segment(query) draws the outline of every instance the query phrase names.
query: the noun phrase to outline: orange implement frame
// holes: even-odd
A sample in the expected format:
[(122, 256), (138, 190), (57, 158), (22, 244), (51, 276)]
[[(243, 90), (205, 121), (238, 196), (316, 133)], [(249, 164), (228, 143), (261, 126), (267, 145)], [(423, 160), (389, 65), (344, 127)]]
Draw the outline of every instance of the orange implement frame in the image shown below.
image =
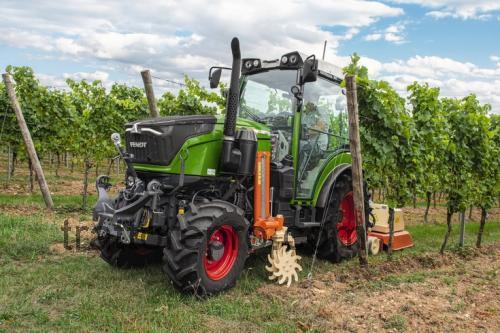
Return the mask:
[[(399, 232), (394, 232), (393, 245), (392, 244), (393, 250), (399, 250), (411, 247), (414, 245), (412, 239), (411, 235), (406, 231), (397, 231)], [(372, 231), (367, 234), (370, 236), (375, 237), (380, 239), (383, 247), (387, 247), (389, 242), (389, 233), (383, 233)]]
[(260, 238), (267, 239), (271, 239), (275, 232), (283, 227), (284, 219), (283, 215), (271, 216), (270, 207), (270, 164), (271, 156), (270, 152), (257, 152), (254, 182), (254, 235)]

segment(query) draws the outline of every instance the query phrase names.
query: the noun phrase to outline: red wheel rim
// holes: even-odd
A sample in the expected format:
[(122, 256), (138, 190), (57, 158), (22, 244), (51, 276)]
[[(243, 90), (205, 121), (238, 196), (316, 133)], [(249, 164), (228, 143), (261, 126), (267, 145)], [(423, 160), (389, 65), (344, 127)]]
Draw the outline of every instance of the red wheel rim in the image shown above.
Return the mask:
[(341, 243), (346, 246), (349, 246), (353, 244), (357, 241), (356, 224), (354, 209), (353, 193), (349, 191), (343, 198), (340, 204), (340, 210), (342, 214), (342, 219), (337, 225), (337, 231), (338, 237)]
[(235, 262), (238, 256), (239, 242), (238, 236), (232, 226), (227, 225), (223, 225), (213, 232), (209, 239), (204, 259), (204, 265), (207, 276), (213, 280), (219, 280), (225, 277), (229, 273)]

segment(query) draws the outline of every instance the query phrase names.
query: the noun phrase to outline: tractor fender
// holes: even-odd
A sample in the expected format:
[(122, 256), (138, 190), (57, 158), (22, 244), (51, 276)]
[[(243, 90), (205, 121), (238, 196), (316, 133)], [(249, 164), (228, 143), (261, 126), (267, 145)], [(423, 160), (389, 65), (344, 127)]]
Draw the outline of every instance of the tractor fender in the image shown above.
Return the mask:
[(318, 197), (316, 203), (316, 208), (324, 208), (327, 202), (331, 188), (334, 186), (336, 180), (340, 175), (351, 172), (351, 164), (344, 163), (346, 164), (341, 164), (334, 168), (324, 183), (321, 189)]

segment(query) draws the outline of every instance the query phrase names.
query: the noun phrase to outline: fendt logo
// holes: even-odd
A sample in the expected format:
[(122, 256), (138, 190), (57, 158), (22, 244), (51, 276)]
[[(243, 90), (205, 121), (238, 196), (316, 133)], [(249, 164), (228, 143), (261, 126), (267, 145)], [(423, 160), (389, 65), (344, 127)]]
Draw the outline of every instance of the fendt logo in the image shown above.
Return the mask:
[(130, 142), (130, 147), (135, 148), (146, 148), (147, 142)]

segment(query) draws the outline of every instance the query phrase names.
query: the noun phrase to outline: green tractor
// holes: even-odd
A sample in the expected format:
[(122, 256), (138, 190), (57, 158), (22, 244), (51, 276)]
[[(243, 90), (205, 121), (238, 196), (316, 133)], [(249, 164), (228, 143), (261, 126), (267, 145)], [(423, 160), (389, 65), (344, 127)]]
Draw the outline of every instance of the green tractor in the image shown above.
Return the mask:
[[(101, 175), (96, 182), (99, 198), (93, 214), (101, 257), (111, 265), (119, 267), (135, 266), (162, 259), (164, 270), (169, 280), (179, 290), (205, 296), (217, 293), (232, 287), (241, 273), (248, 255), (260, 249), (269, 248), (270, 278), (290, 284), (301, 268), (295, 250), (295, 244), (308, 244), (318, 256), (336, 262), (353, 257), (357, 254), (358, 248), (351, 175), (351, 159), (348, 144), (347, 109), (344, 90), (340, 86), (342, 74), (340, 69), (319, 59), (296, 52), (288, 53), (275, 60), (241, 59), (238, 39), (234, 38), (231, 44), (233, 60), (225, 115), (205, 115), (175, 116), (142, 120), (126, 124), (124, 149), (121, 144), (119, 134), (113, 134), (112, 139), (127, 165), (125, 180), (126, 187), (113, 197), (108, 196), (109, 178)], [(217, 88), (223, 67), (211, 67), (209, 75), (210, 87)]]

